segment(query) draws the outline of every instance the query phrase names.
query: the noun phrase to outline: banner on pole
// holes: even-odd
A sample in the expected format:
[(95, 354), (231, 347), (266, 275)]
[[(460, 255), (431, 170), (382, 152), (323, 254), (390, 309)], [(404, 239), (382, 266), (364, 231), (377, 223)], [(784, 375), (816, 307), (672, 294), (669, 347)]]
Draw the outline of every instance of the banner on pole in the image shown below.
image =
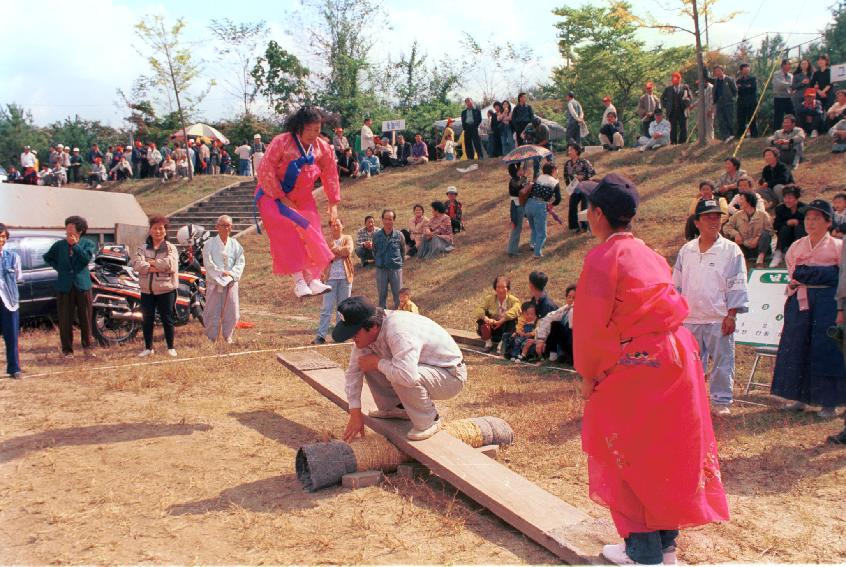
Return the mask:
[(381, 130), (383, 133), (393, 131), (401, 131), (406, 129), (405, 119), (401, 119), (398, 120), (383, 121)]

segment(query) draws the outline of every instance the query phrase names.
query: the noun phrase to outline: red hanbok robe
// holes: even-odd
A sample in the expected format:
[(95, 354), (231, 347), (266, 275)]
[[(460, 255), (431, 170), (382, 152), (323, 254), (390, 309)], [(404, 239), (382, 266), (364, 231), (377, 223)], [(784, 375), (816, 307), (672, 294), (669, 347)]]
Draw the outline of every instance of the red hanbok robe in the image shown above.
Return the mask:
[[(315, 164), (303, 166), (292, 191), (285, 195), (280, 184), (286, 173), (289, 163), (300, 158), (301, 154), (291, 133), (284, 133), (275, 137), (269, 145), (258, 169), (258, 186), (266, 194), (258, 200), (258, 209), (269, 238), (274, 273), (282, 275), (303, 272), (307, 281), (318, 277), (334, 258), (323, 234), (320, 216), (312, 193), (315, 182), (319, 177), (322, 181), (323, 189), (329, 203), (334, 204), (340, 202), (340, 184), (332, 145), (318, 137), (312, 147)], [(309, 222), (308, 228), (302, 229), (290, 219), (280, 214), (275, 199), (284, 196), (292, 202), (296, 211)]]
[(729, 519), (728, 507), (722, 483), (704, 378), (696, 341), (682, 325), (689, 312), (686, 300), (674, 289), (667, 261), (629, 233), (615, 234), (588, 254), (578, 283), (579, 295), (573, 323), (575, 368), (582, 376), (597, 379), (597, 386), (585, 405), (581, 445), (588, 456), (590, 497), (610, 509), (619, 534), (625, 538), (631, 533), (671, 530)]

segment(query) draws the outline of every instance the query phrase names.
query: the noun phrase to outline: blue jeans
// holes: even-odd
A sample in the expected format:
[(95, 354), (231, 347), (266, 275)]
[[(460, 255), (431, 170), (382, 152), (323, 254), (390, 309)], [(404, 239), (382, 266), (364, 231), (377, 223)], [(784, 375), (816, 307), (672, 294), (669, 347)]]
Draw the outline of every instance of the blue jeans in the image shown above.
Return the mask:
[(519, 251), (520, 238), (524, 219), (524, 207), (517, 205), (512, 201), (510, 204), (510, 215), (513, 226), (507, 247), (507, 253), (510, 255), (517, 255)]
[(350, 297), (351, 293), (351, 283), (345, 278), (341, 279), (331, 279), (326, 282), (332, 289), (323, 296), (323, 303), (320, 315), (319, 326), (317, 332), (318, 337), (325, 338), (329, 332), (329, 328), (333, 313), (335, 314), (336, 323), (337, 325), (337, 307), (340, 302)]
[(661, 564), (663, 561), (663, 551), (674, 551), (676, 539), (680, 533), (676, 530), (661, 530), (659, 531), (639, 533), (632, 533), (625, 539), (626, 553), (630, 558), (637, 563), (644, 564)]
[[(735, 347), (734, 334), (724, 335), (722, 331), (722, 322), (698, 324), (685, 323), (685, 327), (690, 331), (698, 342), (702, 364), (709, 377), (709, 386), (711, 402), (718, 405), (730, 405), (733, 400), (733, 382), (735, 363)], [(709, 371), (709, 358), (711, 362)]]
[(503, 124), (502, 129), (500, 134), (501, 140), (503, 157), (515, 148), (515, 144), (514, 140), (513, 131), (509, 124)]
[(250, 169), (250, 160), (239, 159), (239, 176), (248, 176)]
[(402, 268), (396, 269), (386, 269), (376, 267), (376, 282), (378, 294), (379, 306), (384, 309), (386, 308), (387, 300), (388, 286), (390, 285), (395, 310), (399, 305), (399, 291), (402, 287)]
[(542, 254), (542, 249), (547, 237), (547, 215), (546, 202), (532, 197), (527, 202), (524, 208), (524, 212), (529, 221), (532, 228), (531, 241), (534, 246), (534, 255), (539, 258)]
[(5, 344), (7, 363), (7, 374), (10, 376), (21, 371), (19, 357), (19, 310), (11, 311), (0, 301), (0, 326)]

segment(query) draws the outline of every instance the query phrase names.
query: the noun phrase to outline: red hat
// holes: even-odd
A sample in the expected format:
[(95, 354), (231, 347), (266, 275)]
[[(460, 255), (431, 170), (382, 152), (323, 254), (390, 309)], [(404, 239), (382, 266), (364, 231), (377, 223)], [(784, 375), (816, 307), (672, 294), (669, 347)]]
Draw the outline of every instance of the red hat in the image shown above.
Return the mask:
[(142, 146), (142, 142), (140, 140), (136, 140), (135, 143), (136, 147), (140, 147)]
[(651, 81), (647, 81), (645, 85), (647, 89), (648, 88), (653, 88), (654, 86), (653, 82)]
[(805, 97), (812, 96), (816, 96), (817, 92), (816, 89), (812, 88), (808, 88), (804, 91), (804, 95)]
[(673, 77), (671, 78), (677, 78), (681, 79), (681, 74), (678, 72), (673, 72), (671, 76)]
[(611, 98), (609, 96), (605, 96), (602, 100), (604, 102), (611, 102)]

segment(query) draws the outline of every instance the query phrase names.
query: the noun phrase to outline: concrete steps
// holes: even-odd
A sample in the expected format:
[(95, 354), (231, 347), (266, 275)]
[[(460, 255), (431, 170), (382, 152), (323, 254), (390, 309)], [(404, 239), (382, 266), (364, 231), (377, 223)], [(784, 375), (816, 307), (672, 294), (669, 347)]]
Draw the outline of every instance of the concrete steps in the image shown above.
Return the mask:
[(233, 233), (237, 233), (248, 228), (254, 224), (253, 211), (253, 197), (256, 186), (254, 180), (250, 180), (224, 190), (169, 216), (170, 224), (167, 236), (174, 238), (179, 228), (187, 224), (196, 224), (201, 225), (208, 230), (214, 231), (214, 226), (219, 216), (225, 214), (233, 218)]

